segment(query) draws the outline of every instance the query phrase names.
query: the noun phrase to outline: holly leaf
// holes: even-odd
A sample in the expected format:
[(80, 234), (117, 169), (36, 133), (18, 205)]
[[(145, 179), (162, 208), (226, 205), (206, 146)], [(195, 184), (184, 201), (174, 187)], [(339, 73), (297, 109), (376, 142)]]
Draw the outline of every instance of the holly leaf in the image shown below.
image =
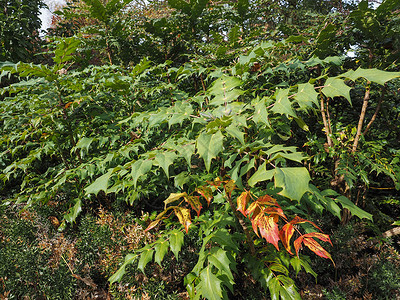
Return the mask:
[(368, 213), (355, 205), (355, 204), (346, 197), (344, 196), (340, 196), (336, 198), (336, 201), (340, 203), (343, 207), (343, 208), (347, 208), (352, 214), (358, 216), (360, 219), (365, 218), (371, 220), (372, 220), (372, 214)]
[(210, 169), (211, 160), (217, 156), (223, 149), (223, 137), (222, 132), (218, 131), (214, 134), (210, 134), (203, 132), (198, 137), (196, 142), (197, 146), (197, 150), (200, 156), (204, 161), (208, 173)]
[(261, 100), (255, 104), (253, 117), (253, 121), (257, 124), (257, 123), (261, 123), (264, 125), (268, 127), (272, 127), (271, 126), (268, 119), (268, 114), (264, 101)]
[(203, 196), (206, 200), (208, 204), (208, 206), (213, 198), (212, 190), (211, 187), (207, 186), (202, 186), (197, 188), (196, 187), (196, 192)]
[(132, 165), (131, 170), (131, 174), (134, 186), (136, 189), (136, 186), (138, 178), (149, 172), (152, 166), (152, 162), (153, 161), (140, 159), (141, 160), (138, 160)]
[(200, 274), (200, 281), (196, 288), (202, 295), (203, 296), (209, 300), (218, 300), (222, 299), (222, 292), (221, 285), (222, 281), (214, 274), (213, 275), (211, 267), (209, 264)]
[(248, 181), (249, 186), (253, 187), (259, 182), (270, 180), (272, 179), (275, 173), (275, 169), (270, 170), (266, 170), (266, 162), (260, 166), (256, 172), (252, 175)]
[(162, 168), (169, 179), (169, 167), (174, 161), (177, 157), (176, 153), (172, 152), (161, 152), (163, 153), (158, 153), (155, 157), (155, 163), (156, 161), (161, 168), (162, 166)]
[(180, 223), (184, 226), (186, 233), (188, 233), (189, 226), (190, 226), (192, 222), (191, 221), (190, 210), (186, 208), (178, 207), (178, 206), (173, 208), (176, 216), (178, 217)]
[(199, 217), (201, 209), (202, 209), (202, 205), (199, 199), (199, 196), (184, 196), (185, 201), (191, 205), (192, 209), (196, 211), (198, 217)]
[(180, 231), (174, 230), (170, 235), (170, 239), (169, 239), (171, 251), (173, 252), (176, 259), (178, 260), (178, 255), (180, 251), (184, 241), (184, 234)]
[(113, 173), (114, 169), (112, 168), (110, 168), (107, 173), (104, 174), (98, 178), (91, 184), (87, 187), (85, 189), (86, 194), (93, 194), (97, 195), (100, 191), (105, 191), (103, 192), (107, 193), (108, 183), (110, 178)]
[(187, 193), (185, 192), (181, 193), (171, 193), (167, 199), (165, 200), (164, 201), (164, 209), (166, 209), (167, 205), (173, 202), (178, 200), (183, 197), (187, 196)]
[(312, 108), (312, 104), (314, 104), (318, 107), (319, 106), (318, 99), (318, 94), (315, 90), (313, 85), (309, 83), (305, 83), (303, 84), (299, 84), (298, 87), (298, 91), (294, 98), (298, 103), (300, 107), (300, 109), (307, 109)]
[(283, 189), (279, 193), (279, 194), (293, 200), (301, 201), (300, 200), (304, 193), (310, 190), (309, 187), (310, 176), (307, 169), (303, 167), (298, 167), (280, 168), (276, 167), (274, 176), (275, 182), (275, 186)]
[(356, 71), (350, 70), (344, 74), (340, 75), (340, 77), (344, 77), (349, 79), (355, 82), (358, 78), (362, 77), (368, 80), (368, 81), (377, 83), (383, 86), (386, 82), (391, 80), (397, 77), (400, 77), (400, 72), (393, 72), (383, 71), (375, 68), (369, 69), (364, 69), (360, 67)]
[(75, 222), (76, 219), (79, 214), (82, 210), (81, 203), (82, 205), (81, 199), (77, 199), (77, 200), (74, 206), (70, 209), (68, 214), (64, 215), (64, 218), (66, 222), (71, 223)]
[(154, 250), (150, 248), (146, 249), (145, 249), (141, 254), (138, 264), (138, 269), (145, 273), (144, 270), (147, 264), (152, 260), (154, 252)]
[(166, 253), (168, 252), (169, 242), (165, 240), (163, 240), (161, 241), (155, 245), (155, 261), (161, 268), (161, 263)]
[(329, 77), (326, 81), (324, 85), (324, 88), (322, 88), (322, 92), (326, 97), (330, 98), (339, 97), (343, 97), (347, 99), (351, 106), (352, 104), (350, 96), (350, 92), (351, 88), (345, 84), (344, 80), (337, 78)]
[(271, 110), (276, 113), (278, 113), (284, 115), (291, 116), (296, 118), (297, 116), (295, 112), (292, 108), (291, 102), (290, 102), (288, 97), (289, 89), (278, 89), (276, 96), (276, 101), (274, 105)]
[(250, 198), (250, 192), (246, 191), (247, 192), (242, 192), (240, 196), (237, 199), (237, 210), (240, 211), (246, 218), (246, 207)]

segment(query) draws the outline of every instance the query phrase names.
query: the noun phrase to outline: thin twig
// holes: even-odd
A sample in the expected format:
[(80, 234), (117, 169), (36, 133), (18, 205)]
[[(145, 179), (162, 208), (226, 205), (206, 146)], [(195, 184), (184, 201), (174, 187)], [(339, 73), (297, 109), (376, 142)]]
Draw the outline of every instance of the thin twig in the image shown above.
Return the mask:
[(362, 133), (362, 129), (365, 117), (366, 111), (370, 97), (370, 82), (368, 82), (365, 93), (363, 103), (361, 112), (358, 124), (357, 131), (354, 141), (352, 149), (352, 153), (355, 153), (357, 149), (360, 137)]

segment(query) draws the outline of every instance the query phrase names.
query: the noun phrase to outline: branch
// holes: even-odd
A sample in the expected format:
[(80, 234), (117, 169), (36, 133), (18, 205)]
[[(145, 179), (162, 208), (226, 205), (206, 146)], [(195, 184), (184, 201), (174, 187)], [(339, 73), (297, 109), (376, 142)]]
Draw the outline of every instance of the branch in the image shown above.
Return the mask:
[(366, 111), (370, 97), (370, 82), (368, 82), (365, 93), (363, 103), (361, 112), (358, 124), (357, 131), (354, 141), (352, 149), (352, 153), (355, 153), (357, 149), (360, 137), (362, 133), (362, 128), (365, 117)]
[(383, 97), (385, 93), (386, 88), (385, 85), (382, 89), (382, 93), (381, 98), (380, 98), (376, 109), (373, 116), (372, 117), (370, 121), (367, 125), (365, 131), (364, 129), (363, 135), (367, 135), (366, 134), (370, 128), (372, 124), (375, 120), (380, 110), (382, 102), (383, 102)]
[(325, 131), (327, 138), (327, 142), (329, 147), (332, 147), (332, 141), (330, 136), (331, 132), (330, 133), (329, 127), (326, 116), (326, 112), (324, 106), (324, 100), (322, 94), (321, 96), (321, 113), (324, 125)]

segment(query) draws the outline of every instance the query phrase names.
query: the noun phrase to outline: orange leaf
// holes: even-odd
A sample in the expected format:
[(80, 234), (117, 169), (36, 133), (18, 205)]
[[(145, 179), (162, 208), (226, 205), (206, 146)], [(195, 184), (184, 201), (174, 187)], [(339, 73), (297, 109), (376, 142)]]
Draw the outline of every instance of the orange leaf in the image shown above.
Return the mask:
[(310, 238), (314, 237), (326, 242), (328, 242), (333, 246), (331, 241), (329, 237), (329, 235), (321, 233), (315, 232), (311, 232), (313, 233), (304, 234), (304, 238)]
[(252, 215), (250, 218), (250, 219), (252, 223), (252, 227), (257, 236), (259, 236), (258, 233), (258, 225), (257, 223), (259, 218), (264, 217), (264, 215), (261, 211), (258, 206), (257, 206)]
[(186, 208), (182, 208), (177, 206), (173, 208), (175, 209), (174, 210), (175, 214), (178, 218), (180, 223), (185, 227), (186, 233), (188, 233), (188, 229), (192, 222), (191, 221), (190, 210)]
[(218, 176), (214, 181), (207, 181), (208, 184), (213, 186), (217, 188), (221, 186), (222, 184), (226, 183), (226, 181), (222, 181)]
[(162, 218), (158, 219), (157, 219), (151, 222), (148, 226), (144, 231), (146, 232), (156, 227), (158, 224), (162, 219)]
[(332, 259), (331, 255), (317, 242), (312, 238), (310, 238), (304, 237), (303, 242), (305, 246), (306, 246), (317, 255), (321, 257), (330, 259), (333, 263), (335, 265), (334, 261)]
[(301, 217), (296, 216), (292, 221), (289, 222), (294, 225), (295, 224), (305, 223), (307, 222), (311, 224), (315, 227), (321, 231), (322, 231), (316, 224), (308, 220), (300, 218)]
[(294, 228), (292, 224), (288, 223), (282, 227), (282, 228), (279, 233), (279, 236), (284, 246), (288, 253), (293, 254), (290, 249), (290, 240), (294, 233)]
[(295, 240), (294, 245), (296, 253), (297, 257), (299, 252), (299, 251), (301, 247), (301, 245), (303, 241), (304, 236), (302, 234), (300, 237)]
[(255, 201), (259, 203), (259, 204), (266, 205), (273, 205), (271, 206), (275, 205), (279, 206), (276, 200), (277, 199), (275, 199), (268, 195), (265, 195), (260, 197)]
[(250, 214), (254, 213), (257, 208), (259, 209), (257, 210), (261, 210), (259, 208), (259, 206), (257, 202), (254, 202), (250, 204), (250, 205), (245, 212), (245, 215), (248, 216)]
[(202, 208), (202, 205), (199, 199), (199, 196), (185, 196), (184, 198), (186, 202), (190, 204), (192, 208), (192, 209), (196, 211), (198, 218), (200, 213), (200, 212)]
[(278, 247), (279, 237), (279, 232), (277, 223), (275, 222), (273, 217), (269, 216), (263, 215), (263, 217), (258, 218), (257, 223), (261, 236), (266, 239), (267, 242), (273, 244), (279, 252), (279, 245)]
[(208, 206), (213, 198), (212, 189), (210, 187), (206, 186), (202, 186), (197, 188), (196, 187), (196, 192), (203, 196), (206, 200), (208, 204)]
[(247, 205), (250, 198), (250, 192), (246, 191), (247, 192), (242, 192), (242, 193), (237, 199), (237, 210), (241, 212), (245, 217), (247, 216), (245, 212), (246, 208)]
[(267, 214), (275, 216), (280, 216), (284, 218), (285, 220), (286, 218), (286, 216), (284, 214), (282, 209), (278, 207), (267, 207), (263, 209), (264, 214), (265, 213), (269, 213)]

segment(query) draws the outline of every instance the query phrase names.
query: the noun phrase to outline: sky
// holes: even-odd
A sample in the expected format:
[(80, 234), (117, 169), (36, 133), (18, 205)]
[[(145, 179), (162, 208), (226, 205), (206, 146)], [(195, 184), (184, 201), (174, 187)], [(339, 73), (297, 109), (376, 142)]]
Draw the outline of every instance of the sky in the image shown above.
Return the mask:
[(52, 12), (56, 10), (57, 6), (64, 4), (65, 4), (65, 0), (44, 0), (44, 1), (47, 5), (50, 8), (48, 9), (41, 9), (41, 15), (40, 17), (42, 22), (42, 26), (41, 29), (44, 30), (45, 30), (50, 26), (51, 22)]

